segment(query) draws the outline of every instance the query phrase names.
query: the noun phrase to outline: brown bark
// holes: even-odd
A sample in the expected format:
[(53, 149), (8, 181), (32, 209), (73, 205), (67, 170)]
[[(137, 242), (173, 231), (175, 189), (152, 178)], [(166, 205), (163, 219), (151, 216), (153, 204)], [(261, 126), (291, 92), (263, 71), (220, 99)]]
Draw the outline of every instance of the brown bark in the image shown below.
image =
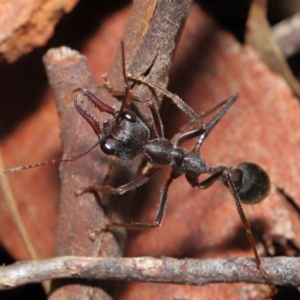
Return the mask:
[(77, 0), (71, 0), (59, 1), (53, 0), (41, 1), (37, 0), (31, 1), (17, 0), (9, 1), (1, 1), (0, 8), (0, 60), (4, 59), (11, 63), (23, 55), (30, 52), (33, 48), (44, 45), (53, 34), (55, 26), (64, 13), (70, 12), (77, 3)]
[[(0, 267), (0, 289), (8, 289), (30, 283), (34, 283), (49, 279), (58, 278), (68, 278), (97, 280), (119, 280), (163, 283), (184, 284), (201, 286), (207, 284), (220, 282), (225, 283), (245, 282), (250, 283), (264, 283), (264, 280), (260, 274), (253, 259), (246, 258), (224, 259), (177, 259), (168, 257), (164, 257), (160, 259), (149, 257), (127, 258), (103, 258), (81, 257), (59, 257), (41, 261), (19, 262), (13, 265), (5, 267)], [(299, 286), (300, 282), (300, 278), (298, 270), (300, 266), (300, 260), (297, 258), (277, 257), (275, 258), (264, 258), (262, 261), (273, 281), (276, 285), (281, 286), (287, 285), (294, 286)]]

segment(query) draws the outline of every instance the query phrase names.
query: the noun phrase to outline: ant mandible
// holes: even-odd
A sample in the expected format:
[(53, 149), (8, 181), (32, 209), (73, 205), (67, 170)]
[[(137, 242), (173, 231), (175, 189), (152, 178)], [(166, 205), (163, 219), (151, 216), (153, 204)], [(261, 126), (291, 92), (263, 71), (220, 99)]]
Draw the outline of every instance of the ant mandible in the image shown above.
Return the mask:
[[(161, 191), (156, 217), (152, 223), (133, 222), (129, 223), (112, 223), (105, 226), (106, 230), (111, 227), (125, 227), (129, 229), (139, 229), (154, 228), (161, 225), (166, 205), (168, 190), (173, 180), (184, 174), (190, 185), (198, 189), (207, 189), (217, 181), (222, 182), (230, 191), (234, 199), (240, 217), (245, 229), (255, 257), (257, 267), (271, 289), (272, 293), (276, 293), (276, 288), (261, 263), (256, 247), (250, 224), (245, 215), (241, 203), (258, 203), (266, 197), (270, 189), (270, 179), (266, 172), (259, 166), (253, 163), (245, 162), (235, 166), (229, 167), (221, 165), (212, 167), (208, 166), (200, 153), (201, 146), (211, 131), (235, 102), (238, 97), (237, 93), (223, 101), (205, 113), (199, 116), (179, 97), (146, 80), (143, 76), (134, 76), (126, 72), (125, 63), (124, 46), (122, 42), (122, 68), (125, 87), (124, 98), (120, 110), (116, 110), (103, 102), (94, 95), (84, 88), (77, 88), (74, 92), (79, 92), (74, 99), (75, 108), (90, 125), (99, 139), (95, 144), (79, 155), (65, 159), (57, 159), (41, 163), (8, 169), (5, 173), (51, 164), (75, 161), (99, 145), (102, 151), (107, 155), (112, 155), (123, 160), (131, 160), (142, 153), (152, 166), (146, 173), (134, 180), (117, 188), (109, 186), (100, 186), (94, 185), (75, 192), (77, 196), (83, 193), (96, 191), (121, 195), (148, 182), (153, 176), (165, 166), (172, 167), (169, 177)], [(129, 80), (142, 83), (155, 90), (161, 92), (172, 100), (178, 107), (192, 118), (194, 123), (198, 123), (200, 128), (181, 133), (173, 143), (164, 137), (162, 122), (158, 110), (152, 101), (139, 98), (131, 94)], [(156, 137), (151, 139), (149, 128), (131, 111), (125, 109), (129, 97), (147, 104), (153, 117)], [(78, 104), (78, 96), (81, 92), (99, 111), (113, 115), (102, 125)], [(182, 143), (195, 137), (199, 137), (191, 152), (181, 147)], [(201, 119), (213, 112), (217, 111), (206, 125)], [(199, 182), (198, 177), (203, 174), (210, 174), (207, 179)]]

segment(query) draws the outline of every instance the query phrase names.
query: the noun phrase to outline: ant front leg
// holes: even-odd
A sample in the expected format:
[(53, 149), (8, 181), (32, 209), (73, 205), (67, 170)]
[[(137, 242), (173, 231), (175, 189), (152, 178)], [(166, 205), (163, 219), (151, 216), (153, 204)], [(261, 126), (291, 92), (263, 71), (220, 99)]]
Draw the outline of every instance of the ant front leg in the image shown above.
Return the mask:
[[(131, 88), (129, 83), (128, 80), (129, 77), (127, 76), (125, 58), (125, 53), (124, 44), (122, 40), (121, 44), (122, 62), (122, 73), (125, 87), (125, 91), (120, 91), (114, 90), (109, 81), (106, 74), (102, 76), (104, 80), (104, 86), (112, 95), (117, 96), (124, 96), (124, 101), (123, 99), (122, 105), (119, 112), (119, 116), (126, 106), (126, 104), (129, 100), (130, 98), (141, 102), (145, 102), (149, 107), (153, 118), (155, 127), (158, 137), (159, 137), (163, 138), (164, 134), (163, 133), (163, 127), (161, 119), (158, 111), (153, 102), (149, 100), (145, 100), (135, 96), (131, 93), (130, 88)], [(180, 101), (184, 103), (182, 100)]]
[(74, 195), (79, 196), (85, 193), (98, 192), (102, 193), (106, 193), (122, 195), (135, 188), (143, 185), (151, 179), (161, 168), (151, 168), (143, 175), (128, 183), (117, 188), (115, 188), (109, 185), (102, 186), (94, 185), (87, 187), (85, 187), (81, 189), (76, 191)]
[(178, 107), (184, 112), (188, 115), (196, 122), (200, 124), (202, 128), (206, 128), (206, 125), (196, 112), (181, 99), (178, 95), (174, 94), (173, 94), (167, 90), (161, 87), (160, 87), (154, 83), (149, 81), (142, 75), (134, 75), (127, 73), (127, 78), (128, 78), (134, 81), (142, 83), (148, 86), (149, 87), (154, 89), (160, 92), (164, 95), (172, 100), (176, 105)]
[[(128, 94), (128, 98), (132, 99), (135, 101), (142, 102), (148, 105), (149, 108), (151, 112), (154, 121), (155, 131), (156, 129), (157, 136), (162, 138), (164, 137), (162, 121), (161, 120), (158, 110), (155, 105), (151, 100), (147, 99), (146, 100), (133, 94), (130, 91)], [(124, 91), (122, 91), (114, 90), (109, 81), (106, 74), (103, 74), (102, 77), (103, 77), (105, 82), (104, 86), (113, 96), (117, 97), (124, 96)]]

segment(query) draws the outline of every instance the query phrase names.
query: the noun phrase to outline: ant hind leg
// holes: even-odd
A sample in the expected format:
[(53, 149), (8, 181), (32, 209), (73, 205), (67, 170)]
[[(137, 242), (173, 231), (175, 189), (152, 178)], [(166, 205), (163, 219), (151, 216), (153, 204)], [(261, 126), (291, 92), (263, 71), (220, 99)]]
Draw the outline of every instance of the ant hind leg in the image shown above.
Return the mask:
[[(250, 224), (244, 212), (239, 194), (239, 191), (243, 189), (243, 184), (249, 187), (250, 181), (249, 183), (250, 178), (252, 180), (253, 176), (247, 178), (247, 182), (241, 182), (239, 176), (234, 175), (235, 167), (228, 168), (224, 166), (217, 166), (217, 167), (210, 168), (209, 172), (213, 175), (202, 181), (200, 183), (197, 178), (186, 176), (189, 183), (194, 187), (201, 189), (206, 189), (210, 187), (214, 182), (218, 181), (222, 181), (224, 184), (230, 191), (235, 201), (236, 206), (239, 216), (246, 231), (248, 239), (252, 249), (257, 267), (271, 290), (272, 295), (276, 293), (277, 289), (273, 283), (269, 275), (265, 270), (262, 265), (260, 257), (258, 253), (253, 235)], [(240, 170), (241, 172), (245, 172), (244, 170)], [(237, 185), (239, 187), (237, 190)], [(247, 190), (248, 194), (250, 192)], [(253, 186), (256, 188), (256, 185)]]
[(264, 278), (266, 282), (270, 288), (272, 295), (276, 294), (277, 293), (277, 289), (275, 285), (273, 283), (269, 275), (265, 270), (262, 265), (261, 260), (256, 247), (255, 242), (251, 228), (251, 226), (246, 216), (242, 207), (241, 200), (235, 184), (231, 176), (231, 169), (225, 168), (222, 177), (225, 184), (229, 189), (235, 201), (236, 207), (243, 225), (246, 231), (248, 239), (251, 245), (254, 254), (257, 267)]

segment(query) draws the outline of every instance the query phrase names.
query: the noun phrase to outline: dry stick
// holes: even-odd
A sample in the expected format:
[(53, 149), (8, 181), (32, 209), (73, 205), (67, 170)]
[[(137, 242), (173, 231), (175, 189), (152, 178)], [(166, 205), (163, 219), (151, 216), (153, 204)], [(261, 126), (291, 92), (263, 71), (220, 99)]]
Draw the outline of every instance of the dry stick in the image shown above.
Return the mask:
[(26, 250), (29, 255), (30, 259), (38, 259), (38, 256), (30, 240), (20, 215), (19, 212), (16, 201), (14, 197), (7, 178), (7, 175), (4, 175), (4, 167), (1, 150), (0, 148), (0, 183), (2, 191), (3, 191), (4, 199), (6, 203), (10, 213), (19, 233)]
[[(37, 260), (38, 256), (35, 250), (33, 245), (30, 240), (29, 235), (28, 235), (23, 222), (19, 213), (19, 211), (8, 180), (6, 175), (4, 175), (4, 165), (3, 161), (1, 147), (0, 149), (0, 183), (1, 189), (3, 193), (4, 199), (6, 203), (16, 227), (19, 234), (21, 238), (23, 244), (31, 260), (32, 259)], [(43, 285), (45, 292), (49, 292), (50, 282), (43, 282)]]
[[(100, 238), (93, 243), (88, 237), (89, 233), (103, 222), (104, 212), (92, 193), (76, 198), (74, 192), (78, 189), (91, 184), (93, 179), (102, 184), (108, 170), (107, 160), (101, 151), (94, 150), (76, 163), (60, 164), (61, 196), (56, 241), (56, 256), (89, 256), (96, 257), (101, 249), (106, 256), (120, 256), (120, 249), (113, 234), (107, 233), (102, 244)], [(108, 92), (103, 91), (98, 87), (89, 70), (86, 58), (81, 55), (76, 51), (66, 47), (61, 47), (56, 49), (50, 49), (43, 58), (50, 84), (54, 94), (60, 118), (61, 135), (64, 151), (68, 158), (83, 152), (96, 142), (97, 138), (90, 128), (83, 126), (86, 122), (76, 111), (73, 104), (74, 95), (72, 91), (79, 87), (87, 87), (94, 92), (107, 104), (111, 106), (116, 105)], [(111, 299), (99, 286), (95, 287), (84, 284), (80, 285), (75, 281), (67, 283), (57, 280), (52, 282), (49, 299), (53, 300), (60, 299), (66, 299), (79, 300), (84, 299), (83, 295), (96, 294), (92, 299)], [(105, 117), (102, 113), (98, 120), (103, 123)], [(87, 103), (86, 110), (91, 108), (92, 104)], [(99, 162), (95, 169), (95, 161)]]
[[(33, 283), (48, 279), (59, 278), (73, 278), (107, 280), (132, 280), (144, 282), (170, 283), (196, 285), (199, 286), (211, 283), (226, 282), (226, 283), (243, 282), (259, 284), (265, 284), (264, 279), (260, 275), (254, 260), (247, 258), (223, 259), (179, 259), (164, 257), (160, 259), (148, 257), (128, 258), (99, 258), (66, 256), (41, 261), (23, 262), (19, 262), (7, 267), (0, 267), (0, 289), (8, 289), (29, 283)], [(275, 257), (277, 258), (263, 258), (262, 261), (274, 284), (284, 286), (282, 285), (300, 286), (300, 258)]]
[(283, 20), (272, 27), (272, 31), (273, 37), (281, 50), (286, 57), (290, 57), (295, 54), (300, 50), (300, 13), (297, 13), (292, 16)]
[(3, 191), (4, 199), (6, 203), (14, 222), (16, 226), (23, 243), (28, 253), (30, 258), (33, 259), (37, 260), (38, 256), (30, 240), (22, 220), (18, 210), (16, 202), (9, 184), (7, 177), (7, 175), (4, 175), (4, 167), (1, 150), (0, 148), (0, 183), (2, 191)]

